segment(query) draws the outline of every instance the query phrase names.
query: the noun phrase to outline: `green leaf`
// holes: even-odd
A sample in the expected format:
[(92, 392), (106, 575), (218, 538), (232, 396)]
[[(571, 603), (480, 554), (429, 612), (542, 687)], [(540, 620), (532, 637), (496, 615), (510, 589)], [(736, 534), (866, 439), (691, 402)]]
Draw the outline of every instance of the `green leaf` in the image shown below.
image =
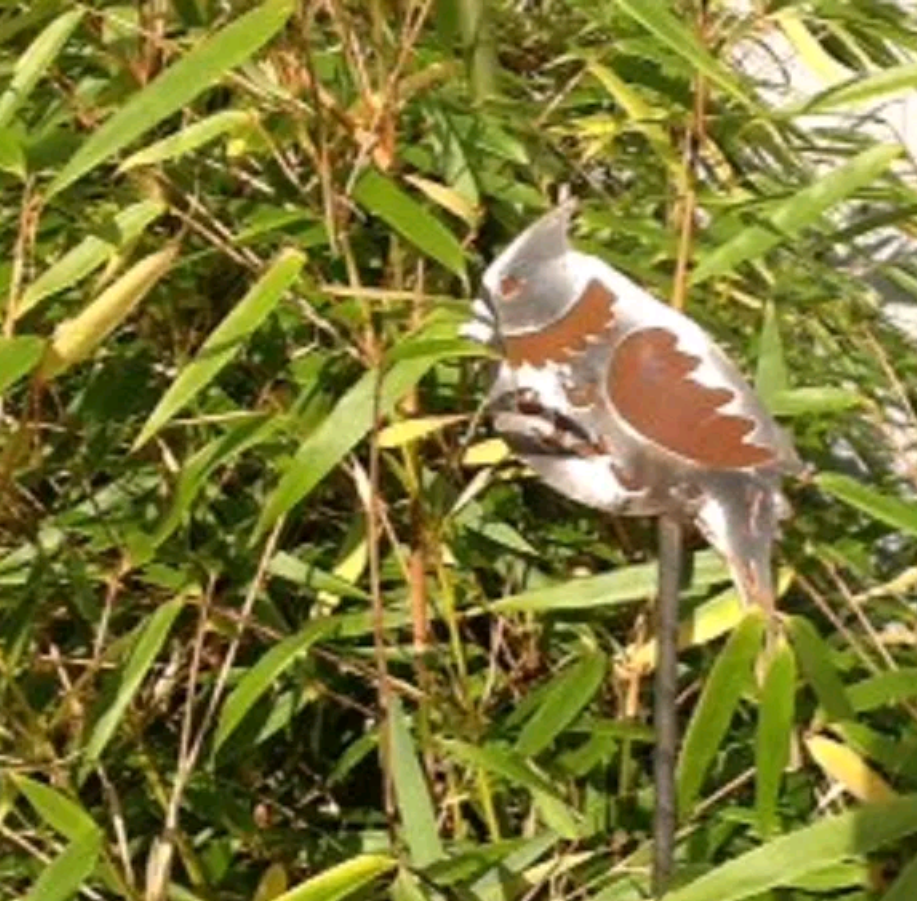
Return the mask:
[(224, 110), (202, 119), (186, 127), (182, 127), (179, 131), (140, 150), (131, 155), (120, 164), (119, 171), (125, 171), (141, 166), (149, 165), (181, 157), (205, 145), (226, 133), (247, 125), (254, 121), (254, 114), (241, 110)]
[(397, 861), (393, 858), (385, 855), (363, 854), (332, 867), (296, 886), (274, 899), (274, 901), (339, 901), (355, 893), (384, 874), (389, 872), (397, 867)]
[(804, 228), (816, 222), (822, 214), (861, 189), (874, 183), (879, 177), (901, 153), (900, 144), (874, 146), (862, 152), (844, 164), (840, 165), (778, 205), (770, 214), (766, 224), (747, 227), (723, 244), (703, 256), (691, 277), (692, 284), (698, 284), (711, 277), (731, 272), (744, 262), (761, 257), (776, 246), (795, 236)]
[(464, 255), (461, 245), (452, 233), (428, 210), (390, 180), (373, 169), (367, 169), (360, 178), (353, 191), (353, 198), (367, 211), (377, 216), (423, 253), (438, 262), (461, 278), (466, 279)]
[(764, 615), (756, 609), (750, 611), (730, 636), (709, 674), (686, 731), (677, 769), (678, 808), (680, 817), (688, 818), (702, 787), (704, 778), (720, 746), (741, 696), (749, 684), (755, 659), (760, 648), (765, 625)]
[(770, 889), (789, 884), (804, 875), (826, 869), (829, 865), (853, 855), (863, 855), (917, 832), (917, 796), (912, 795), (881, 804), (872, 805), (826, 819), (814, 825), (780, 837), (754, 850), (731, 860), (683, 887), (666, 894), (666, 901), (739, 901), (748, 898), (759, 898)]
[(120, 107), (78, 150), (48, 188), (49, 197), (62, 191), (95, 167), (116, 154), (144, 133), (169, 116), (183, 108), (227, 73), (242, 64), (284, 27), (293, 10), (293, 0), (269, 0), (238, 18), (186, 54)]
[(571, 724), (590, 701), (598, 690), (606, 673), (607, 661), (606, 656), (598, 651), (585, 656), (554, 679), (543, 701), (526, 723), (517, 740), (515, 750), (523, 756), (535, 756), (550, 745), (558, 735)]
[(84, 14), (83, 9), (76, 9), (62, 14), (47, 26), (43, 30), (22, 55), (16, 61), (11, 82), (0, 98), (0, 127), (6, 127), (17, 111), (25, 102), (40, 79), (54, 62), (67, 40), (81, 21)]
[(316, 592), (324, 592), (346, 598), (354, 598), (366, 601), (371, 600), (371, 595), (367, 592), (343, 578), (323, 570), (311, 563), (300, 560), (285, 552), (278, 552), (270, 561), (267, 570), (270, 575), (287, 580)]
[(268, 440), (282, 426), (283, 420), (280, 416), (255, 415), (251, 420), (246, 421), (205, 445), (193, 454), (184, 463), (176, 481), (170, 504), (152, 534), (144, 533), (130, 545), (130, 559), (133, 565), (141, 565), (148, 561), (155, 551), (180, 525), (209, 478), (221, 465), (225, 465), (248, 449)]
[(394, 695), (390, 712), (391, 768), (399, 814), (405, 840), (410, 852), (410, 864), (416, 868), (424, 868), (445, 856), (443, 847), (439, 837), (435, 811), (408, 727), (407, 721), (399, 698)]
[(16, 176), (21, 179), (25, 179), (27, 172), (27, 163), (22, 136), (12, 128), (0, 128), (0, 170)]
[(31, 371), (39, 362), (45, 352), (45, 340), (37, 336), (26, 335), (13, 337), (0, 338), (0, 394), (13, 384)]
[(246, 672), (223, 704), (213, 742), (213, 754), (217, 753), (219, 749), (241, 722), (245, 716), (286, 670), (308, 651), (315, 642), (330, 634), (336, 626), (336, 621), (330, 617), (310, 623), (296, 634), (289, 636), (270, 649)]
[(649, 144), (675, 178), (679, 177), (682, 164), (678, 153), (664, 125), (665, 113), (663, 109), (654, 107), (644, 100), (640, 92), (622, 78), (611, 68), (589, 58), (585, 66), (624, 112), (632, 127), (643, 134)]
[(792, 650), (781, 637), (768, 666), (762, 690), (756, 739), (756, 808), (759, 832), (765, 837), (774, 831), (777, 824), (777, 806), (783, 773), (789, 761), (795, 706), (796, 665)]
[(911, 90), (917, 86), (917, 63), (912, 62), (885, 68), (872, 73), (858, 73), (855, 77), (824, 90), (805, 103), (800, 112), (806, 114), (822, 112), (846, 107), (863, 105), (870, 101)]
[(185, 604), (184, 598), (176, 598), (158, 607), (140, 626), (130, 655), (120, 674), (120, 680), (115, 695), (95, 724), (83, 752), (80, 776), (81, 782), (99, 758), (113, 735), (126, 710), (158, 655), (178, 614)]
[[(493, 613), (522, 612), (538, 612), (583, 609), (630, 603), (654, 596), (657, 583), (657, 564), (639, 564), (620, 568), (606, 574), (572, 579), (559, 584), (510, 596), (492, 603), (489, 608)], [(705, 587), (729, 580), (728, 572), (719, 557), (712, 552), (701, 552), (694, 556), (692, 587)]]
[(23, 316), (43, 300), (70, 287), (113, 257), (118, 250), (133, 241), (153, 222), (165, 213), (166, 206), (158, 201), (145, 200), (119, 211), (113, 221), (117, 242), (113, 243), (102, 237), (91, 235), (85, 238), (39, 276), (24, 292), (17, 305), (16, 312), (17, 319)]
[[(537, 861), (545, 857), (551, 849), (558, 845), (558, 836), (548, 831), (543, 831), (531, 838), (513, 841), (500, 841), (476, 847), (478, 859), (482, 864), (490, 860), (492, 865), (471, 884), (468, 901), (473, 898), (477, 901), (522, 901), (522, 896), (508, 888), (517, 885), (529, 885), (525, 877)], [(439, 881), (442, 870), (436, 868), (434, 877)], [(460, 898), (464, 901), (465, 892), (457, 892)], [(466, 859), (470, 863), (471, 853)], [(444, 875), (452, 875), (446, 870)], [(496, 849), (497, 855), (492, 854)]]
[(768, 408), (773, 415), (790, 417), (810, 415), (822, 415), (845, 411), (862, 405), (865, 401), (862, 395), (853, 390), (830, 386), (810, 386), (783, 390), (775, 393), (768, 401)]
[(102, 832), (94, 828), (84, 832), (70, 843), (64, 850), (45, 867), (36, 881), (25, 897), (23, 901), (65, 901), (74, 896), (94, 869), (102, 848)]
[(866, 485), (846, 475), (828, 472), (819, 474), (815, 480), (819, 487), (845, 503), (894, 528), (912, 535), (917, 535), (917, 503), (885, 495)]
[[(277, 486), (267, 499), (256, 529), (256, 534), (260, 535), (280, 517), (305, 498), (371, 430), (377, 375), (376, 370), (370, 370), (345, 394), (327, 417), (302, 444)], [(382, 415), (388, 415), (397, 403), (438, 360), (438, 356), (429, 356), (401, 362), (395, 365), (386, 373), (382, 383), (379, 408)]]
[(808, 679), (820, 703), (832, 720), (852, 720), (857, 717), (847, 696), (845, 687), (831, 659), (831, 652), (813, 625), (806, 619), (800, 616), (793, 616), (788, 619), (789, 632), (800, 664)]
[(904, 668), (881, 672), (854, 685), (847, 687), (847, 694), (853, 708), (859, 713), (876, 709), (883, 706), (896, 705), (917, 697), (917, 668)]
[(77, 802), (50, 786), (21, 775), (13, 773), (11, 777), (15, 785), (26, 798), (44, 822), (68, 839), (74, 840), (87, 832), (98, 828), (89, 813)]
[(769, 302), (765, 307), (755, 381), (755, 387), (762, 400), (770, 408), (774, 397), (789, 388), (789, 380), (785, 362), (776, 309), (773, 303)]
[(208, 337), (192, 361), (184, 367), (151, 413), (134, 443), (132, 450), (138, 449), (154, 435), (182, 408), (207, 386), (241, 348), (242, 344), (261, 324), (278, 303), (284, 293), (297, 278), (306, 260), (301, 253), (291, 250), (284, 250), (241, 300)]
[(668, 4), (662, 0), (618, 0), (617, 7), (632, 17), (665, 45), (713, 83), (752, 110), (758, 109), (755, 100), (743, 88), (740, 83), (700, 42), (693, 31), (684, 24), (682, 20), (673, 14)]
[(558, 793), (554, 785), (528, 765), (524, 758), (508, 748), (491, 745), (475, 746), (453, 739), (440, 742), (447, 754), (469, 765), (501, 777), (512, 784), (528, 789), (549, 826), (564, 837), (573, 840), (579, 837), (579, 825), (577, 816)]

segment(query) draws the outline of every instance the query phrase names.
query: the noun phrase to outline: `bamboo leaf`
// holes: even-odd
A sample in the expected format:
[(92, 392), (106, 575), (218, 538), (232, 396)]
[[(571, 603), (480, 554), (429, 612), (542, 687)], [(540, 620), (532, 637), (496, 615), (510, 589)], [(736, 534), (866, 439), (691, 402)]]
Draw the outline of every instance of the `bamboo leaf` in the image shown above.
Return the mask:
[(704, 778), (720, 746), (741, 696), (750, 682), (754, 660), (760, 648), (765, 622), (760, 610), (751, 610), (727, 641), (707, 679), (687, 729), (677, 767), (678, 809), (681, 817), (688, 817), (701, 790)]
[(304, 255), (292, 250), (286, 250), (281, 252), (271, 265), (233, 309), (207, 338), (192, 361), (183, 368), (151, 413), (134, 443), (132, 450), (138, 449), (154, 435), (181, 409), (191, 402), (196, 395), (205, 388), (239, 351), (243, 343), (261, 324), (275, 307), (287, 289), (295, 282), (305, 262)]
[(774, 415), (790, 417), (812, 415), (825, 415), (844, 411), (864, 405), (864, 397), (856, 391), (833, 386), (810, 386), (777, 391), (768, 401), (768, 408)]
[(917, 503), (885, 495), (866, 485), (848, 476), (838, 473), (821, 473), (816, 478), (816, 483), (824, 490), (845, 503), (894, 528), (912, 535), (917, 535)]
[(169, 271), (178, 253), (178, 245), (171, 245), (165, 249), (150, 255), (137, 263), (77, 315), (58, 324), (38, 373), (45, 380), (53, 378), (90, 356), (112, 331), (125, 320), (149, 292)]
[(256, 890), (251, 901), (273, 901), (287, 891), (288, 881), (286, 870), (282, 864), (273, 862), (264, 872), (259, 880)]
[(700, 42), (694, 33), (677, 17), (663, 0), (618, 0), (617, 6), (634, 19), (670, 49), (722, 90), (752, 110), (757, 108), (756, 102), (744, 89), (739, 82)]
[(462, 458), (462, 464), (469, 467), (486, 466), (494, 466), (511, 456), (511, 452), (505, 441), (500, 438), (491, 438), (476, 443), (468, 447)]
[(816, 73), (824, 83), (834, 83), (849, 76), (851, 70), (844, 66), (833, 56), (827, 52), (806, 25), (799, 11), (790, 7), (785, 7), (776, 12), (774, 18), (793, 48), (809, 69)]
[(865, 712), (884, 706), (896, 705), (917, 697), (917, 667), (884, 671), (847, 688), (847, 694), (853, 708), (858, 712)]
[(462, 278), (466, 278), (464, 254), (461, 246), (453, 234), (429, 211), (387, 178), (373, 169), (368, 169), (360, 178), (353, 191), (354, 199), (367, 211), (377, 216), (423, 253), (440, 263), (446, 268)]
[(665, 116), (663, 111), (650, 106), (635, 89), (610, 68), (591, 59), (586, 65), (589, 71), (623, 110), (632, 126), (644, 135), (650, 145), (674, 176), (679, 177), (681, 162), (673, 147), (664, 125)]
[[(491, 604), (489, 608), (493, 613), (522, 612), (539, 612), (581, 609), (631, 603), (653, 596), (656, 589), (657, 573), (655, 564), (639, 564), (618, 569), (606, 574), (572, 579), (562, 583), (506, 597)], [(703, 552), (695, 555), (692, 586), (699, 587), (712, 585), (729, 579), (728, 573), (720, 558), (711, 552)]]
[(416, 868), (424, 868), (445, 856), (439, 837), (434, 808), (409, 730), (400, 700), (395, 695), (390, 712), (392, 775), (402, 828), (409, 851), (411, 865)]
[(50, 786), (19, 774), (12, 774), (11, 777), (16, 787), (27, 799), (42, 820), (66, 838), (74, 840), (88, 832), (99, 829), (90, 814), (76, 801)]
[(91, 235), (85, 238), (53, 264), (26, 288), (16, 306), (16, 319), (25, 315), (43, 300), (70, 287), (110, 259), (122, 247), (133, 241), (153, 222), (165, 212), (166, 206), (158, 201), (144, 200), (121, 211), (114, 217), (113, 224), (118, 237), (118, 243), (114, 244), (102, 237)]
[(185, 603), (184, 598), (175, 598), (159, 607), (138, 629), (137, 636), (129, 656), (119, 675), (119, 683), (113, 698), (95, 724), (83, 751), (80, 782), (100, 757), (113, 735), (124, 714), (156, 659), (168, 635), (175, 620)]
[(889, 800), (895, 797), (895, 792), (876, 771), (872, 770), (864, 760), (849, 746), (820, 735), (812, 735), (805, 739), (806, 746), (811, 756), (826, 775), (840, 783), (846, 791), (859, 800), (869, 802), (876, 802)]
[(271, 688), (277, 679), (318, 641), (332, 633), (336, 626), (336, 621), (330, 617), (310, 623), (296, 634), (289, 636), (269, 649), (241, 678), (222, 706), (213, 741), (213, 752), (214, 756), (251, 709)]
[(755, 387), (762, 400), (770, 408), (774, 398), (789, 387), (789, 379), (784, 357), (776, 309), (773, 303), (767, 303), (765, 308), (755, 381)]
[(888, 67), (869, 74), (858, 73), (854, 76), (821, 92), (806, 103), (800, 112), (807, 115), (845, 108), (860, 107), (879, 99), (913, 90), (917, 85), (917, 63), (910, 62), (895, 66)]
[(48, 188), (48, 197), (59, 193), (94, 168), (113, 156), (164, 119), (186, 106), (196, 97), (215, 84), (221, 77), (247, 60), (284, 27), (293, 10), (293, 0), (268, 0), (256, 8), (242, 15), (190, 51), (156, 78), (145, 88), (133, 96), (82, 145)]
[(553, 785), (529, 766), (523, 758), (510, 749), (494, 745), (476, 746), (456, 740), (441, 741), (444, 749), (449, 755), (467, 764), (498, 776), (515, 785), (525, 788), (532, 793), (533, 799), (549, 826), (564, 837), (573, 840), (580, 836), (578, 818), (561, 797)]
[(15, 176), (21, 180), (25, 180), (27, 173), (27, 161), (24, 146), (24, 137), (12, 127), (0, 127), (0, 171), (6, 172)]
[(799, 661), (820, 703), (833, 720), (855, 720), (855, 713), (846, 694), (845, 687), (831, 659), (830, 650), (815, 628), (808, 620), (798, 616), (788, 618), (789, 632)]
[(777, 823), (777, 809), (782, 775), (789, 762), (795, 709), (796, 670), (794, 653), (781, 636), (770, 661), (764, 678), (756, 737), (756, 809), (759, 830), (765, 838), (774, 831)]
[(6, 127), (20, 107), (26, 102), (35, 86), (45, 73), (54, 63), (67, 40), (83, 18), (84, 10), (76, 9), (64, 13), (44, 28), (28, 48), (16, 61), (11, 82), (0, 97), (0, 128)]
[(515, 751), (524, 756), (535, 756), (550, 745), (576, 718), (589, 703), (599, 688), (605, 675), (607, 663), (604, 653), (595, 652), (585, 656), (554, 679), (541, 704), (527, 721), (516, 742)]
[(818, 221), (822, 214), (864, 187), (873, 184), (901, 153), (900, 145), (878, 145), (865, 150), (844, 164), (840, 165), (778, 205), (770, 214), (765, 225), (754, 225), (746, 228), (702, 257), (691, 278), (692, 284), (698, 284), (709, 278), (731, 272), (747, 261), (759, 258), (775, 247), (798, 234), (802, 229)]
[(23, 901), (66, 901), (74, 896), (94, 869), (102, 848), (102, 832), (94, 828), (84, 832), (70, 843), (64, 850), (47, 865), (25, 897)]
[(38, 363), (44, 354), (46, 342), (41, 337), (28, 335), (4, 338), (0, 338), (0, 394), (32, 370)]
[[(377, 384), (376, 370), (370, 370), (344, 395), (329, 415), (300, 447), (280, 481), (265, 503), (256, 531), (260, 535), (282, 515), (304, 499), (370, 431), (374, 404), (373, 397)], [(387, 416), (396, 404), (439, 359), (437, 355), (408, 360), (397, 363), (386, 373), (381, 385), (380, 412)]]
[(873, 805), (826, 819), (814, 825), (777, 838), (759, 848), (731, 860), (685, 886), (667, 894), (665, 901), (740, 901), (761, 896), (770, 889), (788, 884), (805, 875), (814, 873), (853, 855), (863, 855), (917, 832), (917, 796), (910, 795), (887, 803)]
[(372, 854), (362, 854), (336, 865), (303, 882), (275, 898), (274, 901), (339, 901), (357, 892), (380, 877), (396, 868), (398, 862), (389, 856)]
[(125, 171), (142, 166), (154, 164), (179, 158), (213, 141), (227, 133), (250, 124), (253, 120), (253, 114), (242, 110), (225, 110), (202, 119), (132, 154), (120, 164), (119, 171)]
[(457, 423), (467, 420), (466, 415), (440, 415), (436, 416), (417, 417), (400, 421), (387, 426), (380, 431), (378, 439), (379, 446), (383, 448), (396, 448), (417, 441)]

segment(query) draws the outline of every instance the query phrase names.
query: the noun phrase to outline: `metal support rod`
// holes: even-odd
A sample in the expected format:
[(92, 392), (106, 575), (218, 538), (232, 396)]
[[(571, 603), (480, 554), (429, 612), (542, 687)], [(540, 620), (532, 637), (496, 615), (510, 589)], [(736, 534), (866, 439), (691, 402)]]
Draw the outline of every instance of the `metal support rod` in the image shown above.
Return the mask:
[(654, 710), (655, 745), (654, 767), (655, 797), (652, 893), (654, 898), (661, 898), (666, 892), (673, 869), (675, 832), (677, 821), (675, 782), (675, 769), (678, 741), (676, 701), (677, 693), (677, 646), (679, 593), (682, 569), (682, 525), (676, 518), (664, 514), (659, 518), (658, 541), (657, 646)]

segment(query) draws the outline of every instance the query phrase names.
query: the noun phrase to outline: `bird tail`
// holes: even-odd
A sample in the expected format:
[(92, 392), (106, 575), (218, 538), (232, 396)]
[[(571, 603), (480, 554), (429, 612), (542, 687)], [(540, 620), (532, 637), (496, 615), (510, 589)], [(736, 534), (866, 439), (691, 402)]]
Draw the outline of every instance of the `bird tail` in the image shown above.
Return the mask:
[(748, 605), (758, 605), (771, 615), (775, 611), (776, 605), (772, 557), (773, 544), (779, 532), (779, 520), (788, 514), (786, 502), (776, 485), (750, 480), (746, 478), (726, 481), (706, 495), (697, 513), (696, 521), (701, 531), (710, 543), (725, 559), (742, 600)]

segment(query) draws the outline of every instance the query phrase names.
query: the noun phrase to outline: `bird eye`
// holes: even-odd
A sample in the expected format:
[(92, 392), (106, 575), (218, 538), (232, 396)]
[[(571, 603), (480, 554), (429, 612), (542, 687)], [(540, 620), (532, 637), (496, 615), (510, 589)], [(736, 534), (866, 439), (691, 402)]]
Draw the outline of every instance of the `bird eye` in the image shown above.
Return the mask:
[(525, 281), (517, 276), (511, 275), (507, 275), (502, 278), (499, 284), (499, 288), (501, 297), (504, 301), (512, 301), (519, 297), (525, 285)]

